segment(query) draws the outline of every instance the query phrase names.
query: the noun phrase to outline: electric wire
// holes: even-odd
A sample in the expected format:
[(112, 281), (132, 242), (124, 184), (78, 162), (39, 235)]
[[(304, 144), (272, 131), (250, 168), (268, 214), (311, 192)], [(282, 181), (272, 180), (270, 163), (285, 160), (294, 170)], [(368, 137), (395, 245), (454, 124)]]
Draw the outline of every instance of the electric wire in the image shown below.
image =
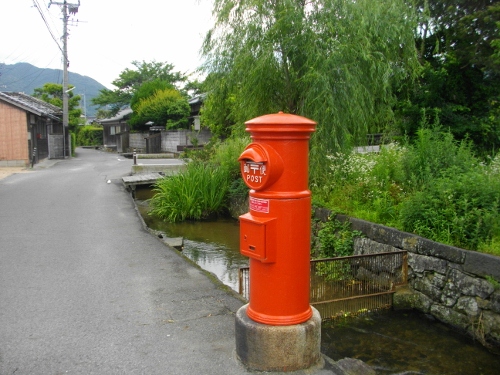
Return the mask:
[(37, 9), (45, 24), (47, 29), (61, 52), (64, 54), (63, 50), (49, 25), (47, 20), (38, 2), (38, 0), (33, 0), (34, 6)]

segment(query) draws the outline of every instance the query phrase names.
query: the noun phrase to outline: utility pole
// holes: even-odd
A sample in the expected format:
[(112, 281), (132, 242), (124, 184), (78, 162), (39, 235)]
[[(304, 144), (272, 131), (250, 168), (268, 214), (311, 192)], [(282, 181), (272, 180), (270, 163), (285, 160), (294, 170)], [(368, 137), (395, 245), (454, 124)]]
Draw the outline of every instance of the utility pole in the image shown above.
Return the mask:
[[(69, 108), (68, 101), (69, 103), (68, 76), (68, 69), (69, 63), (67, 46), (68, 32), (68, 13), (72, 14), (76, 14), (80, 5), (80, 1), (78, 0), (78, 4), (71, 4), (65, 0), (62, 2), (50, 2), (49, 8), (51, 4), (62, 6), (63, 18), (63, 87), (62, 91), (63, 107), (63, 157), (66, 158), (67, 138), (69, 131), (68, 125), (69, 123)], [(69, 156), (72, 154), (69, 150)]]

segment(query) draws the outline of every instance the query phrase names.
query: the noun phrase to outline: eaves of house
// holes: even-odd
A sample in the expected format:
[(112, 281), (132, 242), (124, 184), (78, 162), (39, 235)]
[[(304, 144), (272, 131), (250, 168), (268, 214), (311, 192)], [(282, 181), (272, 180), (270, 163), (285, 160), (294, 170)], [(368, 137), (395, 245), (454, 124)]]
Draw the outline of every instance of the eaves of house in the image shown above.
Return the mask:
[(97, 120), (98, 123), (102, 125), (109, 124), (113, 124), (118, 123), (122, 121), (128, 120), (133, 111), (129, 108), (125, 108), (125, 109), (120, 110), (114, 117), (102, 119)]
[(11, 92), (0, 92), (0, 100), (8, 103), (16, 107), (38, 116), (44, 116), (52, 119), (57, 121), (61, 121), (62, 109), (58, 107), (31, 96), (23, 93)]

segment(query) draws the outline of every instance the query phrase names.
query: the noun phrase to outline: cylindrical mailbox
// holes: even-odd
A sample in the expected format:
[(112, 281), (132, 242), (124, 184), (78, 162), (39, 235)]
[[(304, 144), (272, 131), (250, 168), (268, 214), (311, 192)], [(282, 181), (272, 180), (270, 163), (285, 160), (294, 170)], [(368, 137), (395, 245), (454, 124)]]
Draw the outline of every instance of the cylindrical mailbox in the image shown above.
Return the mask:
[(250, 258), (250, 297), (247, 312), (248, 317), (256, 322), (271, 325), (291, 325), (303, 323), (312, 317), (312, 312), (309, 302), (310, 274), (310, 236), (311, 194), (308, 188), (308, 155), (310, 134), (315, 131), (316, 123), (304, 117), (281, 113), (262, 116), (246, 122), (246, 129), (254, 142), (247, 146), (239, 158), (242, 176), (246, 184), (250, 187), (249, 200), (250, 211), (240, 217), (240, 252)]

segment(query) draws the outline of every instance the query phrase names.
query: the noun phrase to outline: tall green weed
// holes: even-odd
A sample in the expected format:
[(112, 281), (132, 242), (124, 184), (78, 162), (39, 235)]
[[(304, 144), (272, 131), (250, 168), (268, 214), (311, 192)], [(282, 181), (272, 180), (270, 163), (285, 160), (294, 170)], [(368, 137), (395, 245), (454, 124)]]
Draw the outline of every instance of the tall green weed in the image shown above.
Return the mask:
[(411, 196), (402, 206), (400, 219), (403, 230), (416, 233), (432, 240), (473, 250), (478, 250), (482, 244), (490, 242), (500, 229), (500, 218), (499, 214), (500, 198), (500, 179), (485, 173), (481, 169), (474, 171), (461, 172), (456, 168), (449, 168), (443, 176), (433, 180), (425, 185), (424, 189)]
[(154, 189), (155, 194), (150, 201), (150, 214), (171, 222), (176, 222), (186, 220), (194, 220), (207, 219), (219, 215), (224, 211), (230, 182), (226, 169), (218, 167), (212, 167), (202, 163), (189, 163), (186, 169), (176, 176), (166, 177), (157, 182)]
[(488, 251), (488, 247), (498, 247), (500, 240), (499, 208), (500, 202), (500, 155), (482, 164), (474, 155), (469, 141), (456, 142), (450, 133), (441, 131), (438, 127), (420, 129), (415, 140), (411, 141), (407, 139), (402, 146), (395, 144), (382, 146), (380, 153), (363, 154), (347, 153), (330, 155), (326, 158), (329, 167), (327, 177), (329, 183), (322, 186), (312, 186), (314, 199), (330, 209), (363, 219), (391, 226), (418, 234), (430, 239), (469, 249)]
[(189, 152), (189, 158), (193, 160), (188, 164), (186, 170), (176, 176), (164, 178), (156, 184), (154, 197), (150, 201), (150, 214), (171, 222), (187, 220), (200, 220), (214, 217), (225, 213), (230, 196), (240, 196), (248, 193), (248, 189), (241, 181), (238, 158), (249, 141), (249, 138), (231, 138), (223, 142), (219, 141), (212, 142), (204, 150)]
[(433, 179), (441, 177), (448, 169), (452, 168), (459, 173), (466, 172), (475, 168), (478, 162), (473, 154), (472, 145), (469, 141), (456, 142), (451, 132), (444, 132), (438, 127), (433, 128), (422, 128), (417, 131), (417, 136), (414, 142), (407, 142), (406, 147), (409, 149), (401, 161), (405, 178), (404, 183), (410, 187), (424, 185)]

